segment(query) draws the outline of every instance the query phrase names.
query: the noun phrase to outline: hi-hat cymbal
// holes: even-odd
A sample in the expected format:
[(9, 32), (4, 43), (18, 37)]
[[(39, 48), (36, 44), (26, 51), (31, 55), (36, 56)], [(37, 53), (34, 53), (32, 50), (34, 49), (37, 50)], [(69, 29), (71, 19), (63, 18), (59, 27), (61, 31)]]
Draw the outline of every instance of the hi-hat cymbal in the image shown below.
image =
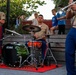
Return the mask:
[(15, 34), (21, 36), (23, 36), (15, 31), (7, 29), (5, 29), (5, 30)]
[(23, 25), (23, 30), (30, 32), (37, 32), (41, 30), (41, 28), (37, 26), (33, 25), (25, 25), (24, 27)]

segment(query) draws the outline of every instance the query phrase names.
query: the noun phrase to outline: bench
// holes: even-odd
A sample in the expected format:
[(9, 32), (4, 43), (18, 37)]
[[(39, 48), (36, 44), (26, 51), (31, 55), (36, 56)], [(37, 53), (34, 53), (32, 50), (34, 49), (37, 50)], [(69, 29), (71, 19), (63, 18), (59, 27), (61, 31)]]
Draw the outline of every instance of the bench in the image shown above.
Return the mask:
[[(52, 51), (57, 61), (61, 63), (61, 62), (64, 63), (65, 63), (65, 43), (67, 35), (53, 35), (49, 37), (49, 41), (51, 48)], [(76, 53), (75, 54), (76, 56)], [(76, 63), (76, 60), (75, 61)]]
[[(51, 35), (49, 38), (49, 42), (53, 53), (57, 61), (64, 61), (65, 62), (64, 54), (65, 52), (65, 43), (66, 35)], [(4, 45), (8, 43), (20, 42), (18, 43), (23, 44), (25, 44), (25, 40), (26, 41), (32, 40), (31, 39), (30, 35), (26, 34), (28, 35), (19, 36), (15, 35), (14, 36), (10, 35), (12, 36), (7, 35), (5, 35), (10, 37), (6, 39), (3, 41), (3, 43)], [(47, 40), (48, 42), (48, 37)], [(24, 38), (25, 38), (25, 39), (24, 40)]]
[(58, 62), (65, 62), (65, 45), (66, 35), (52, 35), (48, 38), (50, 39), (46, 39), (49, 40), (49, 44), (52, 51), (55, 57)]

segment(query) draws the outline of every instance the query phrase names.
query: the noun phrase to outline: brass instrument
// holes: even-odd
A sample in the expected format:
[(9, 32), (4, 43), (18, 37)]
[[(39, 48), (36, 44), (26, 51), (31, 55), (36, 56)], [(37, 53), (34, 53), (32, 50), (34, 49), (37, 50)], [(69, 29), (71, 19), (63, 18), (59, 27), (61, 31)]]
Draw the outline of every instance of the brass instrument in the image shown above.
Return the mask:
[(62, 11), (66, 9), (70, 6), (76, 3), (76, 1), (75, 1), (70, 4), (61, 9)]

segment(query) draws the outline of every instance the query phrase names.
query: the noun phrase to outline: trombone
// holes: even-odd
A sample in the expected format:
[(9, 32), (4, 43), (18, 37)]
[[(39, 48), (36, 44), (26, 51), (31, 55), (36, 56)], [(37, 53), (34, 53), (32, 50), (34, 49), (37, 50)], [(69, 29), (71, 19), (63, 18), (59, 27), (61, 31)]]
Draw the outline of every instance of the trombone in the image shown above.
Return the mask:
[(61, 9), (62, 11), (66, 9), (70, 6), (76, 3), (76, 1), (75, 1), (70, 4)]

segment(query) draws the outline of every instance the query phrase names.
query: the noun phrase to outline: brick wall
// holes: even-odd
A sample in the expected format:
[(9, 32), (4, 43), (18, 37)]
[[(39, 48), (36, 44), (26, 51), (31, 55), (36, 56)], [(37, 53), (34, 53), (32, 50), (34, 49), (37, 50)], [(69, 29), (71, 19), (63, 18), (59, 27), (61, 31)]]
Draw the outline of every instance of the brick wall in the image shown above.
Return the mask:
[[(70, 20), (66, 20), (66, 29), (72, 28), (71, 27), (71, 21)], [(51, 20), (44, 20), (44, 23), (48, 25), (50, 29), (51, 26), (52, 28), (52, 24)], [(27, 25), (27, 24), (31, 25), (32, 23), (32, 21), (30, 20), (28, 21), (24, 21), (23, 20), (22, 25)]]
[[(44, 20), (44, 23), (48, 25), (49, 27), (49, 29), (52, 25), (52, 24), (51, 20)], [(23, 20), (22, 25), (27, 25), (27, 24), (31, 25), (32, 23), (32, 21), (30, 20), (28, 21), (24, 21)]]

